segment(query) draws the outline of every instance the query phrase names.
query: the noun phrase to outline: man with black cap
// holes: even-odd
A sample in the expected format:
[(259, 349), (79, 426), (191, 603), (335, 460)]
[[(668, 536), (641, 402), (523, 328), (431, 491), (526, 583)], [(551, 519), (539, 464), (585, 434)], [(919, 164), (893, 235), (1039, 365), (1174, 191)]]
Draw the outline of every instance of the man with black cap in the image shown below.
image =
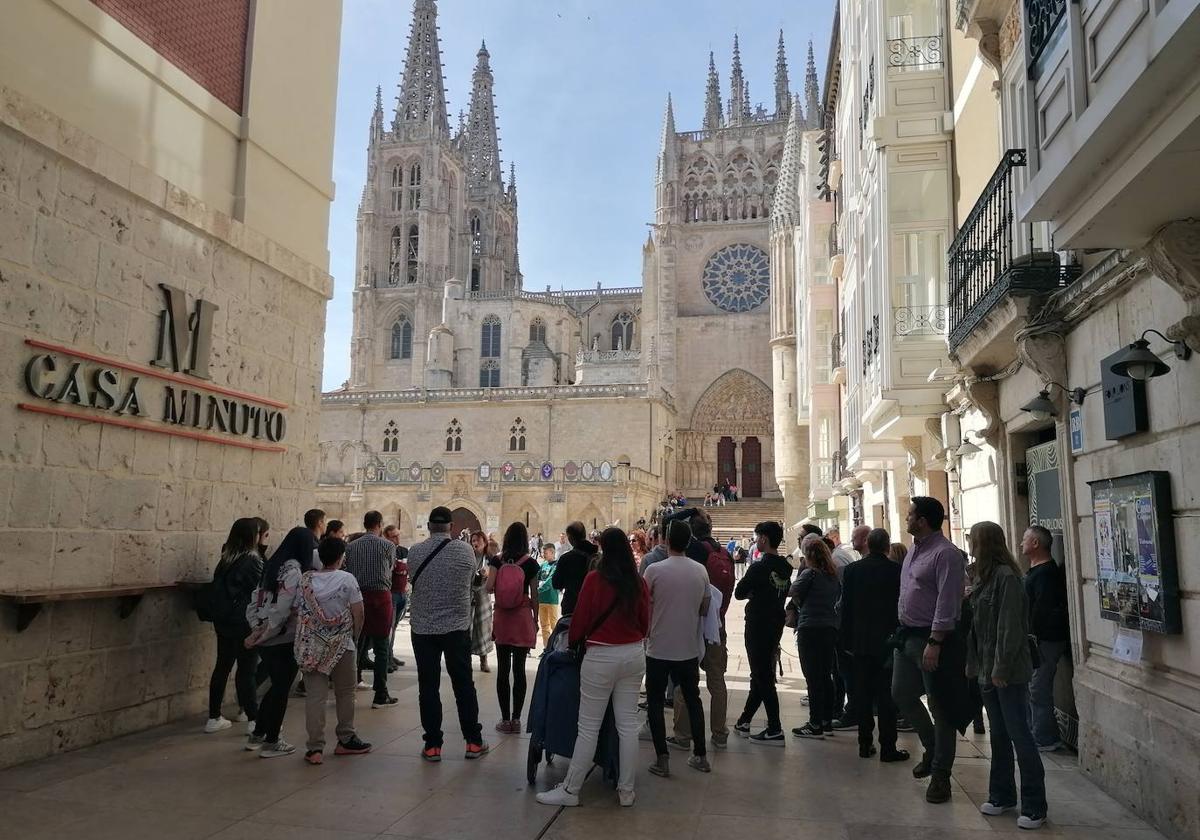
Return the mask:
[(412, 642), (418, 671), (419, 703), (425, 746), (421, 754), (426, 761), (440, 762), (443, 743), (440, 685), (442, 656), (453, 688), (462, 735), (466, 743), (465, 759), (479, 759), (488, 753), (489, 746), (482, 738), (477, 696), (472, 677), (470, 659), (471, 587), (476, 571), (476, 561), (469, 543), (451, 538), (450, 534), (452, 515), (449, 509), (439, 506), (431, 511), (428, 522), (429, 538), (411, 547), (408, 554), (409, 578), (409, 611)]

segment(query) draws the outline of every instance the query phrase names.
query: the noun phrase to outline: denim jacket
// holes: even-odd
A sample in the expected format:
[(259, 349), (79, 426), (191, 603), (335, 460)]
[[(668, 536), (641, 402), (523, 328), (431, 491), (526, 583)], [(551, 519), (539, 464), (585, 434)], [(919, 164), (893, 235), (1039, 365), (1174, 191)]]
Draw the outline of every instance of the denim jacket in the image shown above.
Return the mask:
[(982, 684), (990, 684), (993, 679), (999, 679), (1011, 684), (1029, 683), (1033, 670), (1028, 638), (1029, 626), (1027, 597), (1021, 579), (1008, 566), (999, 566), (987, 582), (976, 587), (970, 595), (973, 618), (967, 642), (967, 675), (975, 678)]

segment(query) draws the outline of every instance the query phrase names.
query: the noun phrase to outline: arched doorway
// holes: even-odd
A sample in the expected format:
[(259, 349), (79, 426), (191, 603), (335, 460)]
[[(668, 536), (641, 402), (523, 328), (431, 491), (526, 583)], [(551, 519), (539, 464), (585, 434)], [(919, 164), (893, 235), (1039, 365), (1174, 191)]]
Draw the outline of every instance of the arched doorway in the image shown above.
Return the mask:
[(742, 446), (742, 483), (739, 489), (742, 498), (757, 498), (762, 496), (762, 483), (761, 442), (757, 436), (748, 436)]
[(451, 536), (457, 537), (463, 530), (474, 531), (479, 531), (483, 530), (477, 516), (470, 510), (464, 507), (456, 507), (452, 512)]

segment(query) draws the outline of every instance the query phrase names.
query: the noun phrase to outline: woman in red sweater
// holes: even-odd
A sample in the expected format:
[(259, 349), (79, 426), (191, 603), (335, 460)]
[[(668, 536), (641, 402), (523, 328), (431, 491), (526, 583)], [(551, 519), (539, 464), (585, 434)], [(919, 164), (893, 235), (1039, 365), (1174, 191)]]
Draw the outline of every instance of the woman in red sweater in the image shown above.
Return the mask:
[(566, 779), (552, 790), (538, 794), (537, 801), (553, 806), (577, 806), (578, 792), (592, 764), (602, 721), (611, 697), (620, 745), (619, 803), (626, 807), (634, 805), (634, 779), (639, 747), (638, 693), (645, 670), (644, 642), (650, 623), (650, 595), (645, 583), (639, 574), (625, 532), (612, 526), (599, 535), (601, 556), (596, 570), (586, 575), (571, 621), (569, 639), (572, 644), (586, 642), (587, 652), (581, 667), (581, 691), (577, 739)]

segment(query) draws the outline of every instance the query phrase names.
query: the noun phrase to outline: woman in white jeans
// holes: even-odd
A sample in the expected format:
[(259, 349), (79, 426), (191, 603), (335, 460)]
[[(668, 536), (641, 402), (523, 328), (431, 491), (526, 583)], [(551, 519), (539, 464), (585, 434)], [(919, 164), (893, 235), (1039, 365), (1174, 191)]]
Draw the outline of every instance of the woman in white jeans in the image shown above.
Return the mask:
[(634, 805), (634, 780), (639, 748), (638, 734), (640, 725), (637, 709), (639, 690), (645, 670), (644, 640), (648, 632), (650, 619), (650, 594), (639, 574), (625, 532), (615, 527), (607, 529), (598, 537), (602, 556), (596, 569), (586, 576), (572, 617), (569, 638), (571, 644), (586, 643), (586, 654), (581, 667), (581, 691), (577, 739), (566, 779), (556, 787), (537, 796), (539, 803), (557, 806), (578, 806), (578, 792), (592, 765), (601, 724), (611, 697), (620, 746), (618, 792), (622, 807)]

